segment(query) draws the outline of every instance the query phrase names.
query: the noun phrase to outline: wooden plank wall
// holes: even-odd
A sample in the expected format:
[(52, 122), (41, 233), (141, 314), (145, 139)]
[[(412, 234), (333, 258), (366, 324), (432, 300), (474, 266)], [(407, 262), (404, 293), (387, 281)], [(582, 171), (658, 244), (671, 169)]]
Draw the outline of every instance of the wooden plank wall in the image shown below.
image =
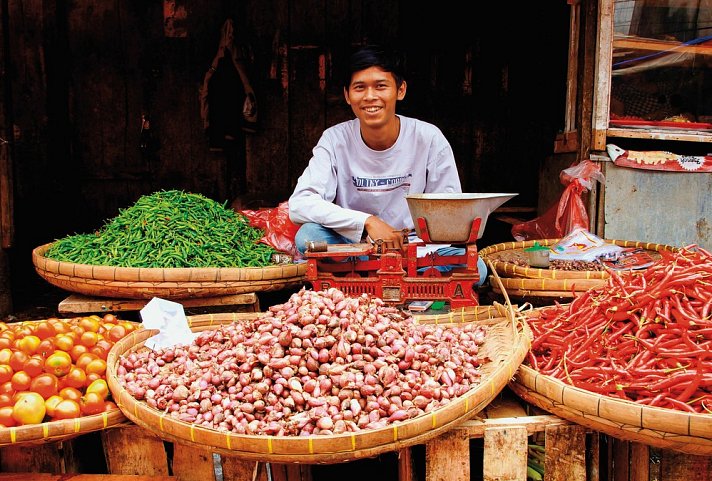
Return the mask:
[[(436, 123), (452, 143), (465, 191), (521, 193), (510, 205), (536, 206), (538, 167), (552, 151), (556, 132), (563, 127), (569, 8), (566, 2), (527, 2), (515, 8), (502, 2), (479, 7), (476, 15), (463, 15), (459, 2), (443, 1), (424, 10), (402, 1), (350, 0), (177, 0), (165, 3), (186, 8), (185, 38), (164, 35), (164, 1), (130, 0), (125, 2), (20, 0), (8, 3), (8, 27), (13, 120), (20, 137), (14, 146), (16, 252), (14, 278), (34, 277), (26, 262), (33, 247), (71, 233), (92, 231), (143, 195), (159, 189), (176, 188), (200, 192), (219, 201), (230, 202), (238, 196), (276, 201), (285, 200), (309, 159), (311, 150), (324, 128), (353, 116), (343, 99), (340, 76), (352, 46), (375, 41), (395, 46), (405, 53), (409, 90), (400, 112)], [(243, 167), (234, 153), (210, 151), (200, 115), (199, 87), (217, 49), (222, 25), (228, 16), (234, 19), (236, 40), (250, 55), (249, 69), (259, 108), (259, 130), (245, 138)], [(142, 114), (149, 115), (156, 149), (140, 150)], [(508, 240), (508, 225), (482, 245)]]

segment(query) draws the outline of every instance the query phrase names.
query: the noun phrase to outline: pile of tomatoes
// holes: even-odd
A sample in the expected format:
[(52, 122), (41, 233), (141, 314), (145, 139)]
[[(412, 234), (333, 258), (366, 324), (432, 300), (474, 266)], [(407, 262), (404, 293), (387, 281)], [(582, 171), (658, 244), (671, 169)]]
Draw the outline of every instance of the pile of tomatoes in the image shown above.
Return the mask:
[(45, 320), (14, 323), (0, 322), (0, 427), (10, 427), (79, 417), (85, 415), (91, 415), (118, 408), (111, 400), (105, 376), (107, 356), (114, 343), (136, 328), (138, 324), (121, 320), (111, 313), (101, 317), (97, 315), (68, 319), (50, 318)]

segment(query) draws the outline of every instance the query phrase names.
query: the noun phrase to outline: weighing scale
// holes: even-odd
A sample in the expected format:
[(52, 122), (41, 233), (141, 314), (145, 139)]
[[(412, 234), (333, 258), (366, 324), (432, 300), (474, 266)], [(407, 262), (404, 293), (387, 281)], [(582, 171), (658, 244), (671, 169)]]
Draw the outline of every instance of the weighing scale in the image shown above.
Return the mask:
[[(324, 290), (334, 287), (351, 296), (357, 296), (364, 293), (380, 298), (390, 305), (406, 305), (413, 301), (444, 301), (450, 310), (479, 305), (475, 287), (480, 278), (477, 266), (478, 255), (476, 240), (482, 237), (489, 214), (502, 204), (518, 194), (489, 193), (475, 194), (417, 194), (405, 196), (420, 241), (408, 242), (408, 230), (402, 231), (404, 250), (387, 247), (379, 238), (371, 243), (343, 244), (328, 245), (317, 241), (309, 242), (305, 256), (307, 260), (306, 280), (310, 282), (314, 290)], [(418, 247), (442, 243), (457, 247), (464, 247), (464, 255), (440, 255), (434, 252), (418, 258)], [(441, 272), (436, 266), (458, 266), (447, 272)]]

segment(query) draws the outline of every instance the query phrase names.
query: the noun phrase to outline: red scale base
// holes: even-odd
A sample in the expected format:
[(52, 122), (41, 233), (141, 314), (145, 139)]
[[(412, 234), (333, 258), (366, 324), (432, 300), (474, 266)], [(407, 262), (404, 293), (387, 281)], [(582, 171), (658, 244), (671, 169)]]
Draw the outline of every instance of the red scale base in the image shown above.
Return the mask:
[[(434, 253), (417, 258), (417, 246), (424, 246), (426, 242), (408, 243), (404, 252), (394, 249), (386, 249), (381, 253), (380, 246), (365, 243), (328, 245), (325, 252), (306, 252), (307, 264), (306, 278), (315, 290), (324, 290), (334, 287), (349, 295), (356, 296), (365, 293), (378, 297), (390, 304), (400, 305), (417, 300), (446, 301), (452, 309), (475, 306), (479, 304), (475, 286), (479, 280), (477, 248), (475, 242), (480, 219), (475, 219), (471, 235), (463, 255), (439, 255)], [(447, 266), (460, 265), (451, 271), (444, 273), (438, 270), (435, 266)], [(427, 231), (421, 228), (421, 237), (427, 242), (429, 238)]]

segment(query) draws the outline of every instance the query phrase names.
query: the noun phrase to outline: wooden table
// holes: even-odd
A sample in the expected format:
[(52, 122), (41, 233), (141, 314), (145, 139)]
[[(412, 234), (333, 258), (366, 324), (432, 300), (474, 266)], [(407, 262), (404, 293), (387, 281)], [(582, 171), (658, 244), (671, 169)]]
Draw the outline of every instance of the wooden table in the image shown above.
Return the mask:
[[(130, 311), (139, 311), (151, 300), (147, 299), (117, 299), (90, 297), (79, 294), (72, 294), (59, 303), (58, 310), (60, 314), (98, 313)], [(173, 301), (182, 304), (185, 308), (235, 306), (235, 310), (239, 312), (256, 312), (260, 310), (258, 296), (254, 293), (244, 293), (213, 297), (180, 299)]]

